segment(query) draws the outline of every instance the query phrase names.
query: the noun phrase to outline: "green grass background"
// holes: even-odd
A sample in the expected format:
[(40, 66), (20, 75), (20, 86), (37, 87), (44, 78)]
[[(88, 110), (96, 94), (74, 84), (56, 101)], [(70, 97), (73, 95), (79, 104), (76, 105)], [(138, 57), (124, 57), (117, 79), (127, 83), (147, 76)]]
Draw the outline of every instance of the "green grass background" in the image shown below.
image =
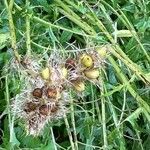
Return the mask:
[[(31, 1), (27, 0), (2, 0), (0, 3), (0, 72), (1, 76), (0, 89), (0, 149), (12, 150), (23, 149), (28, 150), (32, 149), (39, 150), (59, 150), (63, 149), (88, 150), (100, 149), (117, 150), (150, 150), (150, 69), (150, 0), (86, 0), (35, 0)], [(106, 67), (102, 70), (102, 84), (100, 89), (91, 84), (87, 84), (84, 98), (79, 98), (76, 94), (72, 93), (71, 104), (71, 110), (67, 117), (55, 122), (50, 123), (46, 126), (42, 135), (38, 137), (27, 136), (24, 129), (22, 122), (18, 120), (13, 120), (13, 115), (8, 111), (10, 99), (18, 93), (22, 82), (17, 78), (9, 73), (5, 73), (3, 68), (9, 61), (13, 57), (19, 58), (18, 54), (31, 56), (33, 53), (42, 54), (46, 49), (49, 56), (51, 49), (55, 48), (62, 49), (65, 51), (78, 48), (82, 50), (87, 47), (99, 46), (106, 44), (110, 44), (114, 47), (107, 59)], [(130, 31), (130, 36), (128, 36), (127, 31), (122, 33), (122, 29)], [(118, 30), (120, 34), (117, 36)]]

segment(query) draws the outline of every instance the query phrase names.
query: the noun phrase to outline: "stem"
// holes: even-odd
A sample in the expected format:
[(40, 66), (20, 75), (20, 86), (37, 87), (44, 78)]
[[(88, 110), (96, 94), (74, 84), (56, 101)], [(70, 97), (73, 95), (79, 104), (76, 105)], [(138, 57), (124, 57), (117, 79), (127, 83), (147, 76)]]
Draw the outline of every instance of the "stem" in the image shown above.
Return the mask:
[[(117, 139), (119, 139), (118, 142), (120, 145), (119, 147), (123, 148), (120, 150), (125, 150), (125, 146), (124, 142), (125, 144), (124, 140), (125, 142), (122, 132), (119, 130), (121, 130), (118, 125), (118, 119), (117, 114), (111, 101), (109, 97), (107, 96), (108, 101), (109, 103), (109, 107), (110, 111), (112, 114), (113, 119), (114, 123), (116, 129), (113, 130), (116, 130), (119, 138)], [(107, 90), (105, 84), (104, 87), (105, 91), (107, 94)], [(108, 140), (109, 138), (110, 133), (108, 136)]]
[[(28, 13), (26, 16), (26, 42), (27, 52), (27, 56), (30, 56), (31, 54), (31, 46), (30, 33), (30, 18)], [(26, 5), (28, 10), (29, 4), (29, 0), (26, 0)]]
[(70, 129), (69, 123), (65, 114), (64, 118), (64, 122), (65, 120), (66, 127), (68, 134), (71, 146), (72, 150), (75, 150), (75, 147), (73, 141), (72, 135)]
[[(9, 105), (10, 105), (9, 101), (10, 97), (9, 99), (9, 94), (8, 81), (8, 77), (6, 75), (5, 80), (5, 84), (6, 90), (6, 94), (7, 108), (8, 116), (9, 124), (10, 126), (11, 122), (10, 109)], [(10, 139), (11, 139), (11, 133), (10, 135)], [(12, 140), (10, 140), (10, 141), (11, 141)]]
[[(123, 83), (128, 83), (127, 86), (128, 91), (130, 92), (133, 97), (137, 100), (138, 104), (146, 110), (146, 112), (150, 113), (150, 107), (149, 106), (137, 93), (128, 82), (128, 80), (124, 74), (123, 74), (121, 70), (118, 66), (114, 59), (113, 58), (109, 56), (108, 59), (113, 66), (116, 71), (118, 76), (119, 76), (122, 83), (125, 84)], [(148, 117), (147, 119), (149, 120)]]
[(60, 29), (66, 31), (77, 34), (78, 35), (86, 36), (87, 37), (96, 38), (96, 36), (94, 36), (88, 35), (83, 32), (84, 33), (80, 32), (80, 33), (72, 30), (70, 29), (65, 28), (58, 25), (55, 25), (51, 23), (39, 18), (35, 16), (33, 18), (34, 22), (35, 21), (42, 24), (42, 25), (46, 26)]
[(7, 107), (8, 118), (9, 128), (10, 132), (9, 130), (10, 133), (9, 142), (12, 143), (14, 138), (14, 133), (13, 135), (14, 131), (14, 127), (13, 129), (14, 125), (14, 115), (12, 120), (11, 117), (10, 102), (9, 90), (8, 83), (8, 76), (6, 76), (5, 79), (6, 95)]
[[(87, 7), (88, 7), (92, 14), (92, 16), (88, 15), (86, 15), (88, 18), (89, 19), (94, 22), (95, 22), (95, 23), (99, 29), (103, 32), (111, 43), (112, 43), (113, 47), (111, 50), (111, 51), (115, 57), (116, 57), (125, 63), (125, 65), (129, 67), (141, 80), (142, 78), (142, 81), (146, 83), (147, 82), (150, 83), (150, 82), (146, 75), (143, 73), (141, 68), (130, 60), (130, 59), (122, 50), (119, 45), (117, 45), (115, 41), (111, 35), (107, 30), (103, 24), (97, 17), (93, 11), (90, 7), (90, 6), (87, 5)], [(145, 81), (146, 79), (146, 82)]]
[(118, 122), (118, 125), (119, 127), (122, 120), (124, 114), (126, 103), (126, 89), (124, 87), (124, 95), (123, 104), (121, 112), (120, 118)]
[[(86, 14), (85, 14), (88, 19), (92, 22), (97, 25), (98, 28), (105, 34), (108, 39), (112, 44), (114, 47), (114, 49), (111, 49), (111, 51), (116, 58), (117, 56), (117, 58), (122, 60), (126, 65), (127, 66), (134, 72), (135, 72), (135, 73), (144, 83), (148, 82), (148, 83), (150, 82), (148, 78), (142, 71), (142, 69), (130, 60), (127, 56), (122, 50), (119, 45), (117, 45), (115, 41), (111, 35), (107, 30), (101, 21), (97, 17), (93, 11), (87, 3), (84, 4), (86, 4), (88, 8), (91, 12), (92, 15)], [(69, 7), (68, 7), (63, 3), (59, 1), (61, 0), (54, 0), (60, 3), (64, 10), (68, 12), (68, 14), (70, 10)], [(69, 2), (66, 0), (65, 1), (74, 7), (80, 12), (82, 13), (74, 3), (74, 5), (70, 2)], [(83, 27), (81, 26), (76, 22), (72, 19), (72, 20), (72, 21), (78, 25), (84, 30), (86, 29), (86, 26)], [(76, 17), (76, 19), (78, 19), (77, 15), (74, 13)], [(71, 20), (71, 19), (70, 17), (66, 15), (70, 20)]]
[[(107, 149), (108, 148), (107, 137), (106, 121), (105, 110), (105, 99), (103, 96), (101, 99), (102, 114), (102, 119), (103, 133), (104, 147), (104, 149)], [(103, 88), (104, 84), (102, 80), (101, 83), (102, 81), (101, 94), (102, 96), (104, 93), (104, 86)], [(101, 76), (103, 76), (102, 71), (100, 72)]]
[(144, 47), (140, 41), (140, 40), (134, 28), (134, 27), (129, 21), (125, 15), (121, 10), (120, 8), (119, 10), (121, 14), (121, 15), (112, 7), (106, 2), (102, 0), (101, 2), (103, 3), (111, 9), (118, 17), (125, 25), (131, 32), (133, 35), (135, 39), (138, 43), (143, 51), (148, 61), (150, 62), (150, 58), (146, 51)]
[(12, 15), (12, 11), (14, 2), (14, 0), (10, 0), (9, 6), (7, 0), (4, 0), (6, 8), (6, 9), (8, 13), (9, 26), (11, 39), (11, 45), (14, 52), (14, 54), (18, 62), (20, 62), (20, 58), (19, 54), (17, 50), (17, 43), (16, 39), (15, 28)]
[(64, 9), (59, 8), (58, 11), (60, 11), (60, 13), (61, 13), (71, 20), (75, 23), (79, 25), (77, 26), (79, 26), (89, 34), (92, 35), (96, 35), (95, 29), (94, 31), (93, 28), (90, 26), (85, 22), (81, 19), (82, 18), (75, 14), (69, 7), (66, 6), (68, 5), (64, 4), (61, 0), (55, 0), (56, 3)]
[[(78, 150), (78, 146), (77, 135), (75, 123), (74, 109), (73, 100), (73, 99), (70, 94), (71, 104), (71, 120), (73, 128), (73, 133), (75, 144), (75, 150)], [(71, 93), (71, 92), (70, 91), (70, 93)]]
[(55, 141), (55, 137), (54, 136), (52, 127), (50, 128), (51, 132), (52, 140), (53, 142), (54, 150), (57, 150), (56, 142)]
[[(96, 39), (97, 38), (96, 35), (88, 35), (83, 32), (77, 32), (73, 30), (66, 28), (63, 27), (58, 25), (55, 25), (51, 23), (39, 18), (40, 17), (33, 16), (33, 18), (32, 19), (36, 22), (40, 23), (45, 26), (47, 27), (51, 27), (59, 29), (70, 32), (71, 33), (78, 34), (76, 35), (81, 35), (87, 37)], [(20, 11), (23, 9), (15, 3), (14, 2), (16, 8), (18, 8), (16, 9)]]

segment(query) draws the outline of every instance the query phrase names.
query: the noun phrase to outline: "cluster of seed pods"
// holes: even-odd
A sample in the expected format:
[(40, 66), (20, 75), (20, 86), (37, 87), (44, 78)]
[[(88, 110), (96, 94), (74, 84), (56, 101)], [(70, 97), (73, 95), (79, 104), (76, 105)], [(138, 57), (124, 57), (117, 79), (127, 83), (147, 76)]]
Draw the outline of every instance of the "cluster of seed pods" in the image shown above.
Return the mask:
[(105, 49), (93, 50), (88, 51), (81, 53), (76, 54), (76, 57), (63, 58), (59, 62), (56, 58), (52, 60), (51, 57), (47, 60), (47, 64), (44, 68), (39, 66), (38, 62), (34, 62), (32, 59), (28, 59), (28, 61), (23, 60), (22, 65), (25, 71), (29, 73), (26, 79), (30, 85), (30, 89), (23, 92), (17, 97), (18, 101), (14, 101), (16, 102), (12, 104), (14, 113), (19, 114), (18, 117), (22, 118), (25, 122), (28, 134), (37, 135), (42, 131), (47, 122), (57, 119), (62, 118), (68, 111), (67, 107), (65, 106), (69, 104), (69, 93), (70, 89), (74, 90), (78, 93), (84, 92), (86, 82), (98, 83), (99, 72), (99, 68), (103, 65), (107, 52), (106, 47)]

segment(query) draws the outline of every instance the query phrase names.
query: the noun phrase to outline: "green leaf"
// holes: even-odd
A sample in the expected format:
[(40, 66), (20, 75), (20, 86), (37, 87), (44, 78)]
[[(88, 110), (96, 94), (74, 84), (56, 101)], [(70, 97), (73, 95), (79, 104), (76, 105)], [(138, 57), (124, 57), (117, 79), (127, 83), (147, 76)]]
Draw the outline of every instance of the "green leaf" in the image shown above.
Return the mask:
[(62, 33), (60, 38), (60, 42), (63, 43), (69, 42), (69, 41), (71, 38), (73, 34), (74, 33), (66, 32), (68, 31), (63, 31), (63, 33)]
[(137, 118), (138, 118), (142, 111), (142, 110), (143, 109), (139, 108), (137, 109), (129, 116), (124, 120), (130, 122), (134, 129), (134, 126), (136, 128), (135, 122)]
[(9, 38), (10, 38), (10, 36), (9, 32), (5, 32), (7, 33), (0, 33), (0, 49), (4, 48), (5, 47), (7, 43)]

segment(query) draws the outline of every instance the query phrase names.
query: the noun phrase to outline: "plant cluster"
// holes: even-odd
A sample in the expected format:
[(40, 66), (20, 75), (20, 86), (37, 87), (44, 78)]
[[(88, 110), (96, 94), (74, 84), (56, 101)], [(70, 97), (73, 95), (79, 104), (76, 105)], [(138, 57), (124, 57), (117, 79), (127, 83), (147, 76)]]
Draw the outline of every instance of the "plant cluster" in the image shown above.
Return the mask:
[[(44, 68), (35, 58), (30, 58), (26, 57), (22, 59), (21, 64), (17, 64), (21, 71), (21, 74), (25, 77), (24, 80), (25, 85), (21, 91), (12, 101), (11, 109), (14, 115), (21, 119), (25, 122), (25, 126), (27, 130), (27, 134), (38, 135), (42, 130), (47, 122), (57, 120), (65, 115), (67, 111), (66, 105), (70, 103), (69, 96), (69, 92), (71, 88), (78, 93), (84, 92), (85, 88), (85, 82), (88, 81), (100, 87), (100, 80), (98, 80), (100, 74), (99, 70), (104, 66), (105, 58), (108, 52), (108, 45), (97, 48), (92, 48), (83, 53), (76, 54), (72, 57), (63, 58), (63, 56), (53, 53), (49, 56), (48, 60), (45, 60), (46, 63)], [(11, 69), (17, 69), (15, 63)], [(14, 59), (9, 63), (13, 64)]]
[(6, 149), (10, 150), (23, 149), (82, 150), (108, 149), (109, 150), (119, 149), (124, 150), (150, 150), (150, 103), (149, 99), (150, 95), (150, 44), (149, 40), (150, 36), (150, 5), (149, 0), (131, 0), (127, 1), (111, 0), (86, 0), (81, 1), (71, 0), (38, 0), (34, 1), (24, 0), (4, 0), (0, 2), (0, 107), (0, 149)]

